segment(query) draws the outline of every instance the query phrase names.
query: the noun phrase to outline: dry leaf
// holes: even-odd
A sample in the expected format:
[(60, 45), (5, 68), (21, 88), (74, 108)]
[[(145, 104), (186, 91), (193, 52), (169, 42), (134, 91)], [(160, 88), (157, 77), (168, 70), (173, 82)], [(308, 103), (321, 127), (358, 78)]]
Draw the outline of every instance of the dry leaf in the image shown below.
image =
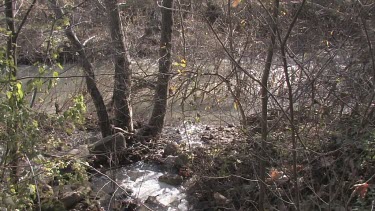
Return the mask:
[(364, 183), (360, 184), (357, 184), (353, 186), (355, 188), (353, 192), (353, 193), (357, 193), (361, 198), (364, 198), (366, 195), (369, 185), (368, 183)]
[(281, 171), (276, 170), (278, 169), (271, 169), (270, 172), (270, 177), (272, 181), (275, 181), (279, 179), (283, 174), (283, 172)]
[(233, 0), (232, 7), (234, 8), (238, 6), (241, 1), (242, 0)]
[(217, 192), (215, 192), (213, 196), (216, 202), (217, 203), (221, 205), (227, 204), (231, 201), (230, 200), (221, 194)]

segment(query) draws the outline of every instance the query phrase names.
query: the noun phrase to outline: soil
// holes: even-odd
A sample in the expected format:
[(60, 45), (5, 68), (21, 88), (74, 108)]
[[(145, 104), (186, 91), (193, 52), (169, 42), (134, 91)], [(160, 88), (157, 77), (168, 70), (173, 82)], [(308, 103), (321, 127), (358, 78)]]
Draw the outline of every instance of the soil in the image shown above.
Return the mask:
[[(265, 182), (267, 186), (267, 210), (287, 210), (293, 207), (292, 202), (296, 188), (293, 177), (293, 163), (291, 157), (290, 144), (285, 137), (288, 132), (287, 126), (281, 126), (270, 133), (270, 139), (266, 149), (262, 149), (259, 144), (260, 136), (256, 133), (245, 135), (242, 127), (230, 124), (223, 126), (193, 124), (188, 127), (196, 127), (192, 132), (186, 127), (165, 127), (164, 131), (158, 140), (148, 140), (134, 144), (123, 151), (118, 159), (117, 165), (125, 167), (138, 161), (142, 161), (159, 167), (178, 176), (178, 181), (173, 180), (174, 186), (182, 183), (185, 188), (190, 210), (256, 210), (259, 190), (258, 179), (259, 159), (266, 160), (268, 174)], [(369, 156), (368, 152), (353, 144), (345, 141), (348, 136), (339, 136), (327, 133), (325, 137), (333, 143), (326, 149), (301, 151), (296, 167), (300, 194), (301, 210), (329, 209), (344, 210), (346, 205), (353, 206), (371, 207), (371, 202), (375, 194), (371, 186), (367, 189), (365, 194), (360, 194), (361, 189), (359, 185), (367, 183), (366, 179), (372, 179), (375, 172), (374, 163), (363, 163), (363, 156)], [(83, 144), (88, 137), (87, 132), (75, 132), (66, 138), (73, 142), (65, 146), (66, 151)], [(120, 200), (119, 208), (125, 206), (132, 207), (124, 210), (133, 210), (137, 207), (144, 206), (142, 202), (125, 197)], [(110, 168), (103, 163), (93, 162), (96, 171), (89, 171), (92, 177), (98, 176), (98, 172), (105, 172)], [(316, 145), (310, 141), (309, 146)], [(366, 161), (372, 162), (373, 158)], [(333, 140), (344, 140), (339, 142)], [(82, 136), (79, 138), (73, 136)], [(82, 204), (76, 206), (82, 207)], [(93, 136), (92, 132), (89, 136)]]

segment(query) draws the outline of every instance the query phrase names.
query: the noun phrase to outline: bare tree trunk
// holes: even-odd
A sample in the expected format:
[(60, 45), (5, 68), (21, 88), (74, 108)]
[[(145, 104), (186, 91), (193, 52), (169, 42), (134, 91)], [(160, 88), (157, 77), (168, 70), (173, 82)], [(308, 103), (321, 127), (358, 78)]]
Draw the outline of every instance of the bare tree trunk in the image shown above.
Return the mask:
[[(262, 141), (261, 146), (262, 150), (265, 150), (267, 146), (266, 145), (268, 133), (267, 121), (268, 93), (267, 89), (268, 85), (268, 81), (273, 58), (277, 26), (277, 22), (279, 6), (279, 0), (274, 0), (273, 9), (273, 14), (271, 18), (272, 23), (271, 32), (271, 37), (267, 55), (266, 63), (264, 68), (261, 82), (262, 84), (261, 92), (262, 112), (261, 133), (262, 137)], [(262, 158), (261, 156), (260, 161), (259, 177), (260, 183), (259, 201), (258, 210), (263, 211), (264, 209), (265, 199), (266, 187), (265, 183), (266, 171), (266, 162), (263, 156)]]
[(13, 0), (5, 0), (5, 14), (6, 20), (7, 30), (11, 32), (8, 39), (7, 44), (7, 57), (8, 61), (12, 61), (13, 65), (10, 65), (10, 76), (16, 77), (17, 73), (16, 66), (17, 68), (17, 39), (21, 31), (29, 16), (29, 15), (36, 3), (36, 0), (33, 0), (27, 10), (20, 23), (16, 30), (16, 28), (14, 20), (14, 9), (13, 4), (14, 4)]
[[(12, 80), (16, 77), (17, 72), (16, 71), (16, 61), (17, 63), (16, 56), (16, 48), (15, 29), (13, 9), (13, 1), (11, 0), (5, 0), (5, 14), (6, 20), (7, 30), (11, 32), (7, 41), (6, 58), (10, 65), (8, 65), (9, 71), (9, 79)], [(11, 174), (12, 182), (13, 184), (17, 184), (18, 180), (18, 160), (19, 144), (17, 140), (16, 141), (10, 142), (8, 143), (7, 148), (7, 152), (9, 149), (10, 160), (11, 166), (15, 166), (12, 169)], [(11, 127), (14, 125), (10, 125), (7, 127)], [(11, 85), (10, 84), (10, 89), (12, 89)], [(10, 134), (13, 132), (9, 132)]]
[[(65, 33), (70, 42), (71, 42), (78, 52), (82, 63), (82, 67), (85, 73), (85, 76), (87, 88), (94, 103), (99, 120), (99, 124), (101, 131), (103, 138), (112, 134), (109, 118), (104, 101), (100, 92), (96, 85), (94, 72), (92, 64), (88, 60), (84, 47), (79, 40), (73, 30), (71, 25), (65, 29)], [(57, 4), (56, 0), (50, 0), (52, 9), (53, 9), (57, 17), (55, 18), (62, 18), (64, 15), (62, 10)]]
[[(17, 75), (17, 39), (33, 8), (37, 0), (32, 1), (25, 14), (21, 20), (19, 25), (16, 28), (14, 13), (14, 0), (5, 0), (4, 2), (5, 10), (4, 10), (6, 21), (6, 28), (10, 33), (7, 42), (6, 54), (6, 58), (8, 63), (9, 73), (9, 80), (12, 81), (16, 79)], [(17, 184), (19, 177), (19, 167), (18, 169), (19, 160), (20, 140), (13, 140), (12, 142), (8, 143), (6, 151), (9, 152), (10, 158), (11, 166), (13, 166), (11, 173), (12, 183)], [(13, 125), (9, 125), (8, 127), (13, 129), (8, 132), (10, 134), (19, 132), (17, 128), (19, 123), (17, 120)], [(17, 103), (10, 103), (13, 110), (17, 113), (21, 106)], [(13, 85), (10, 82), (9, 87), (10, 90), (14, 89)], [(14, 101), (14, 96), (8, 100)]]
[(115, 74), (115, 81), (113, 97), (114, 109), (115, 116), (114, 121), (115, 126), (125, 129), (129, 131), (133, 131), (132, 110), (130, 102), (131, 92), (131, 77), (132, 73), (130, 67), (130, 63), (127, 57), (125, 49), (124, 40), (124, 36), (121, 28), (121, 24), (117, 4), (117, 0), (105, 0), (104, 2), (106, 7), (109, 18), (108, 27), (109, 27), (112, 40), (111, 48), (112, 48), (114, 52)]
[(5, 12), (6, 20), (7, 30), (11, 32), (7, 41), (7, 52), (6, 50), (7, 55), (7, 59), (10, 63), (11, 60), (15, 64), (9, 65), (10, 71), (10, 77), (16, 77), (16, 61), (17, 63), (16, 54), (16, 39), (15, 34), (16, 36), (14, 19), (13, 8), (13, 1), (11, 0), (5, 0)]
[(150, 135), (154, 136), (160, 133), (163, 128), (167, 105), (168, 91), (168, 85), (170, 77), (171, 55), (171, 41), (173, 20), (172, 13), (171, 9), (173, 5), (173, 0), (163, 0), (162, 11), (161, 36), (159, 55), (160, 56), (159, 63), (159, 72), (157, 85), (156, 90), (152, 115), (149, 122), (149, 126), (151, 127)]
[(286, 81), (288, 89), (288, 94), (289, 106), (291, 127), (291, 137), (293, 152), (292, 151), (293, 161), (293, 175), (295, 197), (294, 201), (296, 209), (298, 211), (300, 210), (300, 205), (299, 188), (297, 170), (297, 142), (296, 137), (298, 133), (298, 128), (295, 124), (295, 118), (293, 101), (293, 91), (291, 83), (290, 76), (288, 70), (288, 65), (286, 55), (286, 44), (293, 28), (301, 11), (303, 7), (307, 0), (303, 0), (286, 33), (286, 34), (282, 41), (279, 30), (277, 33), (280, 43), (280, 49), (283, 63), (283, 67)]

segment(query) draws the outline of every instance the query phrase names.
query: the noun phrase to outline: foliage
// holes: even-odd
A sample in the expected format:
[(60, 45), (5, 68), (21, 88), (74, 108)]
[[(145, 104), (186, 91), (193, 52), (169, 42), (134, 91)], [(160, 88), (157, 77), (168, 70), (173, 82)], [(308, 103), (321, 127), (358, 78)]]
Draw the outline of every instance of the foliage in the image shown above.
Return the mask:
[(75, 97), (74, 97), (73, 101), (74, 105), (65, 111), (63, 115), (64, 119), (72, 121), (77, 124), (83, 124), (85, 119), (84, 116), (84, 115), (86, 111), (86, 106), (85, 104), (83, 95), (82, 94)]
[[(270, 180), (265, 180), (271, 191), (267, 196), (271, 205), (278, 209), (289, 209), (295, 204), (290, 193), (296, 190), (290, 179), (300, 180), (301, 204), (309, 204), (311, 210), (348, 203), (348, 209), (367, 209), (374, 195), (373, 180), (364, 182), (375, 174), (374, 125), (375, 114), (374, 42), (374, 5), (369, 1), (307, 1), (298, 18), (294, 18), (302, 1), (280, 1), (279, 20), (271, 19), (272, 0), (260, 1), (229, 0), (231, 1), (175, 1), (172, 58), (174, 71), (170, 71), (169, 96), (171, 119), (193, 123), (207, 123), (211, 124), (236, 123), (241, 112), (242, 132), (247, 134), (249, 140), (226, 154), (228, 148), (214, 147), (205, 150), (202, 155), (211, 166), (204, 173), (205, 166), (199, 166), (203, 176), (228, 177), (227, 184), (211, 180), (205, 191), (220, 185), (226, 188), (231, 185), (240, 190), (246, 181), (230, 178), (234, 170), (243, 170), (241, 177), (251, 180), (259, 178), (257, 160), (266, 161)], [(38, 76), (25, 82), (8, 75), (17, 62), (6, 58), (6, 43), (0, 40), (0, 131), (1, 165), (0, 174), (5, 182), (0, 186), (4, 191), (0, 198), (10, 209), (21, 208), (28, 209), (37, 199), (37, 192), (44, 184), (36, 184), (29, 168), (21, 169), (18, 186), (12, 179), (11, 166), (19, 162), (28, 166), (27, 159), (31, 161), (34, 171), (62, 184), (86, 181), (85, 169), (77, 161), (65, 157), (57, 159), (40, 157), (42, 150), (50, 153), (66, 141), (55, 136), (57, 124), (51, 124), (52, 129), (45, 134), (44, 121), (50, 117), (62, 127), (65, 134), (72, 135), (76, 125), (84, 124), (86, 110), (85, 97), (81, 95), (73, 96), (73, 105), (66, 104), (63, 112), (56, 115), (48, 115), (43, 119), (36, 108), (31, 109), (28, 102), (34, 93), (53, 89), (58, 81), (59, 73), (51, 66), (65, 54), (80, 56), (66, 41), (63, 31), (69, 26), (81, 40), (90, 61), (105, 62), (105, 75), (112, 76), (107, 61), (114, 56), (108, 34), (103, 28), (108, 25), (107, 17), (103, 13), (103, 4), (78, 3), (74, 1), (60, 1), (66, 15), (57, 19), (46, 3), (41, 2), (31, 14), (18, 40), (17, 47), (20, 61), (38, 67)], [(115, 52), (130, 52), (134, 83), (142, 83), (142, 88), (155, 89), (155, 68), (160, 57), (157, 53), (159, 35), (160, 9), (150, 0), (128, 0), (118, 2), (128, 49)], [(275, 58), (272, 62), (268, 87), (269, 105), (270, 111), (266, 120), (259, 118), (262, 85), (256, 81), (261, 78), (273, 22), (277, 24)], [(141, 119), (150, 114), (153, 96), (148, 89), (133, 94), (131, 101), (134, 106), (134, 113)], [(256, 209), (248, 204), (257, 201), (258, 191), (256, 183), (251, 181), (251, 191), (235, 193), (244, 200), (238, 200), (235, 195), (231, 195), (238, 209)], [(268, 124), (267, 150), (260, 147), (259, 131), (262, 120)], [(93, 81), (100, 89), (117, 83), (112, 80), (103, 82), (101, 75), (96, 75)], [(290, 36), (286, 43), (287, 49), (284, 56), (280, 51), (281, 39), (290, 31)], [(297, 153), (296, 167), (304, 167), (292, 175), (292, 153)], [(0, 36), (9, 38), (10, 32), (0, 25)], [(296, 149), (291, 149), (290, 139), (297, 137)], [(55, 197), (54, 193), (40, 192), (41, 197)], [(285, 72), (290, 74), (291, 87), (287, 87)], [(230, 156), (245, 146), (239, 158)], [(149, 34), (148, 26), (155, 23), (156, 27)], [(25, 11), (21, 5), (17, 15), (22, 16)], [(289, 106), (295, 109), (293, 122)], [(15, 21), (16, 25), (22, 20), (17, 17)], [(295, 136), (290, 132), (296, 128)], [(103, 99), (110, 99), (111, 93)], [(166, 46), (161, 42), (161, 50)], [(353, 200), (348, 200), (352, 192)], [(46, 75), (53, 78), (45, 79)]]
[[(0, 186), (3, 191), (0, 195), (1, 203), (6, 208), (27, 210), (32, 209), (36, 200), (42, 198), (49, 200), (58, 196), (50, 191), (45, 192), (41, 191), (47, 186), (46, 181), (55, 181), (61, 186), (68, 183), (72, 184), (87, 181), (87, 176), (85, 167), (81, 165), (79, 160), (67, 158), (46, 159), (41, 154), (45, 148), (47, 153), (55, 148), (50, 146), (58, 145), (59, 141), (52, 137), (43, 135), (43, 124), (49, 120), (37, 117), (41, 115), (32, 110), (25, 101), (32, 96), (34, 90), (41, 91), (45, 89), (48, 91), (55, 86), (58, 80), (58, 71), (52, 71), (53, 78), (44, 81), (40, 78), (52, 70), (44, 65), (38, 65), (39, 75), (25, 83), (23, 83), (15, 78), (9, 78), (7, 74), (2, 75), (3, 88), (0, 93), (3, 97), (0, 101), (0, 133), (1, 167), (0, 174), (4, 182)], [(80, 95), (74, 98), (74, 105), (67, 110), (63, 115), (58, 117), (60, 122), (71, 121), (76, 124), (81, 124), (85, 121), (83, 116), (86, 110), (83, 96)], [(11, 63), (2, 57), (2, 69), (6, 73)], [(12, 169), (17, 169), (15, 174)], [(64, 172), (67, 168), (69, 172)], [(47, 83), (47, 87), (43, 85)], [(0, 56), (5, 54), (0, 53)]]

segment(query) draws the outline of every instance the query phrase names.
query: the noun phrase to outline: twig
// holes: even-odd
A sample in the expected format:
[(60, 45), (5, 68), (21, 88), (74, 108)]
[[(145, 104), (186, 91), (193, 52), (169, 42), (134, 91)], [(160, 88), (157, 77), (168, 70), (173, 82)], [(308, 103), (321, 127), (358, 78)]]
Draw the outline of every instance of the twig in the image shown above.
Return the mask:
[(111, 181), (108, 182), (101, 187), (97, 192), (95, 196), (95, 198), (99, 198), (98, 197), (99, 192), (103, 190), (105, 186), (106, 187)]
[(32, 174), (35, 186), (37, 199), (39, 207), (39, 211), (41, 211), (41, 202), (39, 192), (38, 186), (38, 182), (35, 175), (33, 166), (32, 165), (27, 155), (26, 154), (24, 155), (28, 164), (29, 164), (30, 170)]
[(219, 177), (216, 177), (204, 176), (201, 178), (214, 179), (226, 179), (232, 177), (240, 178), (241, 179), (252, 182), (258, 182), (258, 180), (254, 180), (250, 179), (237, 175), (231, 174), (231, 175)]

